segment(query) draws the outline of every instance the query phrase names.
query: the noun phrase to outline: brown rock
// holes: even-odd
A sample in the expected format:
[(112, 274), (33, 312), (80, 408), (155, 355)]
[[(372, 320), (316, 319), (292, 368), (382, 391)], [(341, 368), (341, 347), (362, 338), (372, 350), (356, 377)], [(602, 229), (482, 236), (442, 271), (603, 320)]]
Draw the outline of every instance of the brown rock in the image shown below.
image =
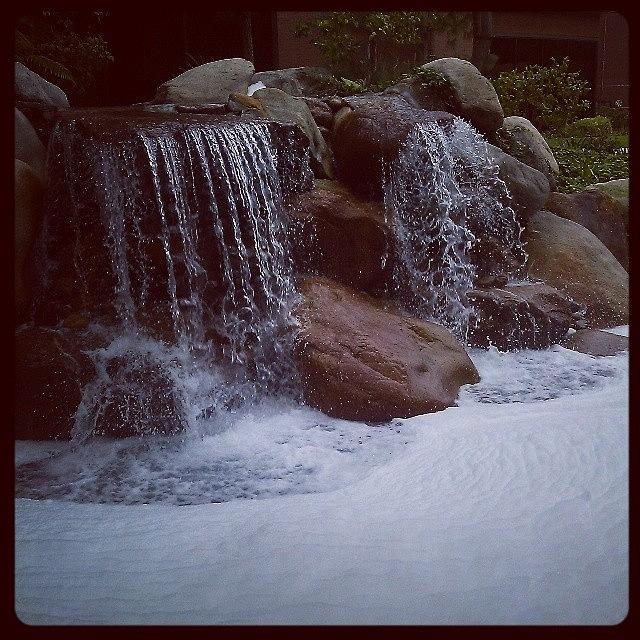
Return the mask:
[(303, 382), (304, 397), (308, 403), (329, 415), (346, 419), (379, 422), (396, 417), (407, 417), (441, 410), (455, 403), (460, 385), (479, 382), (478, 372), (463, 348), (446, 329), (438, 325), (399, 315), (378, 301), (324, 278), (309, 278), (301, 286), (304, 299), (296, 311), (302, 325), (296, 355)]
[(584, 353), (596, 356), (610, 356), (623, 351), (628, 350), (629, 339), (625, 336), (621, 336), (604, 331), (588, 329), (580, 329), (560, 343), (564, 347)]
[(14, 278), (16, 309), (16, 322), (20, 323), (26, 320), (32, 295), (32, 274), (30, 256), (35, 236), (42, 203), (43, 187), (42, 180), (27, 163), (15, 159), (15, 196), (14, 229), (15, 233)]
[(410, 106), (403, 98), (397, 95), (372, 94), (350, 98), (346, 100), (353, 109), (351, 113), (339, 111), (336, 115), (332, 141), (338, 178), (349, 185), (355, 192), (365, 198), (382, 199), (382, 168), (384, 163), (392, 161), (405, 141), (411, 129), (418, 123), (431, 121), (446, 122), (453, 120), (454, 116), (445, 112), (436, 111), (432, 112)]
[(16, 358), (15, 439), (69, 439), (74, 424), (75, 414), (82, 397), (82, 388), (96, 373), (90, 358), (76, 346), (76, 342), (60, 331), (37, 327), (24, 327), (17, 330), (15, 336)]
[(613, 254), (628, 272), (628, 237), (626, 232), (624, 207), (615, 199), (608, 194), (594, 188), (578, 193), (569, 194), (552, 192), (544, 208), (555, 214), (582, 225), (594, 234)]
[(619, 262), (601, 241), (583, 226), (546, 211), (539, 211), (528, 219), (524, 236), (528, 258), (527, 269), (530, 276), (558, 289), (569, 295), (574, 301), (586, 307), (586, 318), (590, 328), (599, 328), (628, 323), (629, 314), (629, 276)]
[(384, 220), (384, 212), (381, 204), (361, 200), (344, 186), (332, 181), (318, 180), (315, 189), (297, 196), (288, 211), (292, 222), (290, 226), (294, 259), (299, 272), (325, 275), (361, 290), (373, 289), (384, 281), (386, 271), (385, 266), (389, 261), (384, 259), (389, 255), (391, 234)]
[(565, 337), (569, 329), (576, 326), (581, 318), (580, 307), (554, 288), (541, 284), (524, 284), (520, 285), (507, 285), (500, 288), (473, 290), (467, 294), (476, 316), (469, 329), (468, 342), (474, 346), (485, 347), (494, 346), (502, 351), (525, 349), (542, 349), (559, 342)]

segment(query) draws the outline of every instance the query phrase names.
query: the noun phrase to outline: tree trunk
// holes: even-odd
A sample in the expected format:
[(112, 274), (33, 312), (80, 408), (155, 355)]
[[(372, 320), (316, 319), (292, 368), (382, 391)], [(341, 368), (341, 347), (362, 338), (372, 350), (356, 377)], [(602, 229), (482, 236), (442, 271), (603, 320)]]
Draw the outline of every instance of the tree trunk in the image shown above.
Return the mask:
[(490, 51), (491, 47), (492, 33), (492, 12), (473, 12), (473, 37), (472, 62), (479, 70), (483, 74), (490, 70), (496, 62)]
[(252, 23), (251, 12), (246, 11), (242, 13), (242, 55), (246, 60), (254, 61), (253, 39), (252, 32)]

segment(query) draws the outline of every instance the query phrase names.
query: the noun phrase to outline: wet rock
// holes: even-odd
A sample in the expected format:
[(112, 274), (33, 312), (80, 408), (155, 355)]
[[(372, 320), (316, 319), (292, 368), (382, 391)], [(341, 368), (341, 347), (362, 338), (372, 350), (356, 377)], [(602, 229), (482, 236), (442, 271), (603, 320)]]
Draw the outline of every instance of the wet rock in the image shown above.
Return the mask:
[(91, 418), (93, 426), (91, 435), (122, 437), (153, 435), (165, 435), (179, 433), (185, 429), (184, 409), (171, 377), (161, 363), (149, 357), (132, 354), (113, 358), (106, 363), (107, 382), (100, 385), (96, 396)]
[(512, 197), (512, 205), (517, 212), (525, 217), (529, 214), (538, 211), (545, 205), (550, 193), (549, 181), (543, 173), (525, 164), (493, 145), (487, 144), (490, 156), (499, 168), (499, 176), (505, 183)]
[(561, 342), (561, 345), (567, 348), (584, 353), (596, 356), (610, 356), (628, 350), (629, 340), (627, 336), (621, 336), (604, 331), (589, 329), (580, 329)]
[(360, 196), (370, 199), (382, 199), (382, 168), (385, 163), (393, 160), (413, 127), (419, 123), (436, 121), (440, 123), (452, 121), (455, 116), (444, 112), (430, 112), (411, 106), (398, 95), (369, 94), (345, 99), (351, 110), (340, 111), (336, 114), (332, 140), (338, 178), (347, 184)]
[(498, 129), (503, 123), (504, 114), (496, 92), (491, 82), (481, 74), (475, 66), (466, 60), (450, 57), (452, 58), (442, 58), (422, 65), (421, 69), (434, 71), (442, 75), (447, 81), (452, 91), (455, 100), (456, 114), (468, 119), (480, 132), (487, 134), (492, 133)]
[(599, 328), (628, 323), (629, 314), (629, 276), (616, 258), (599, 239), (583, 226), (547, 211), (539, 211), (528, 219), (524, 237), (529, 257), (527, 267), (529, 275), (566, 293), (576, 302), (586, 307), (586, 318), (590, 328)]
[(520, 116), (510, 116), (505, 118), (503, 123), (497, 134), (505, 133), (519, 146), (520, 152), (518, 159), (533, 168), (543, 173), (549, 181), (551, 190), (555, 190), (557, 178), (559, 174), (559, 167), (551, 149), (542, 135), (530, 121)]
[(331, 129), (333, 122), (333, 113), (329, 106), (322, 100), (315, 98), (302, 98), (307, 105), (317, 125), (322, 128)]
[(473, 309), (474, 319), (470, 324), (468, 339), (470, 345), (486, 348), (492, 345), (502, 351), (508, 351), (522, 349), (541, 349), (560, 342), (566, 335), (568, 330), (579, 324), (584, 310), (574, 303), (558, 290), (543, 284), (520, 284), (487, 289), (473, 290), (467, 295)]
[(266, 117), (277, 122), (298, 125), (310, 141), (312, 156), (326, 177), (332, 178), (334, 174), (332, 154), (317, 126), (307, 105), (302, 99), (293, 97), (278, 89), (271, 88), (257, 90), (251, 97), (257, 100), (262, 106), (262, 110)]
[(14, 275), (16, 310), (16, 320), (18, 324), (26, 320), (33, 293), (32, 286), (33, 273), (31, 257), (32, 248), (41, 211), (43, 191), (43, 184), (41, 179), (29, 165), (16, 158), (15, 163), (15, 199), (14, 218), (15, 230)]
[(370, 290), (381, 286), (386, 278), (387, 258), (390, 252), (391, 233), (384, 220), (384, 211), (379, 203), (362, 200), (345, 187), (336, 182), (318, 180), (314, 189), (298, 196), (293, 200), (288, 211), (291, 219), (290, 227), (294, 259), (298, 272), (325, 275), (360, 290)]
[(22, 112), (15, 108), (15, 136), (14, 157), (22, 161), (30, 166), (39, 177), (44, 178), (45, 174), (46, 160), (47, 151), (40, 140), (35, 130), (29, 121)]
[(246, 94), (255, 70), (251, 62), (242, 58), (230, 58), (211, 62), (195, 67), (164, 83), (158, 87), (156, 94), (156, 101), (188, 105), (208, 103), (226, 103), (231, 93), (239, 93)]
[(544, 208), (561, 217), (582, 225), (594, 234), (613, 254), (628, 272), (629, 251), (624, 209), (622, 205), (608, 194), (595, 189), (589, 189), (580, 193), (565, 194), (552, 192)]
[(345, 419), (381, 422), (396, 417), (407, 417), (441, 410), (455, 403), (460, 385), (479, 382), (477, 370), (462, 347), (448, 331), (441, 326), (400, 315), (392, 309), (385, 309), (381, 302), (324, 278), (309, 278), (300, 287), (305, 300), (296, 309), (302, 325), (296, 355), (303, 383), (304, 398), (308, 403), (329, 415)]
[(96, 373), (90, 358), (77, 347), (76, 340), (57, 330), (38, 327), (21, 327), (15, 332), (16, 364), (15, 426), (15, 439), (69, 439), (74, 425), (75, 414), (82, 398), (82, 388)]

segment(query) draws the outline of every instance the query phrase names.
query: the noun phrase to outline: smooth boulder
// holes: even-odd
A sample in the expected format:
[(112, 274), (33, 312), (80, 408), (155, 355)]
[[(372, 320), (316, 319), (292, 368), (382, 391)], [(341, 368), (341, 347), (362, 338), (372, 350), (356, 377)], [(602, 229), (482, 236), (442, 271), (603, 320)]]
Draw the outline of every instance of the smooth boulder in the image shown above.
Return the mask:
[(380, 203), (362, 200), (340, 183), (324, 180), (318, 180), (314, 189), (299, 195), (294, 198), (288, 210), (290, 221), (290, 234), (294, 259), (298, 272), (328, 276), (357, 289), (365, 291), (378, 288), (385, 282), (392, 235), (384, 219), (384, 211)]
[(20, 327), (15, 334), (15, 361), (16, 381), (15, 404), (15, 439), (70, 439), (76, 412), (82, 399), (82, 388), (95, 376), (95, 368), (90, 358), (78, 348), (75, 339), (57, 330), (39, 327)]
[(627, 323), (629, 318), (629, 276), (617, 259), (598, 238), (582, 225), (562, 218), (548, 211), (539, 211), (528, 218), (524, 237), (528, 258), (527, 269), (529, 275), (566, 293), (576, 302), (586, 307), (586, 317), (589, 327), (598, 328)]
[(297, 125), (305, 134), (310, 142), (312, 156), (318, 170), (321, 168), (325, 177), (332, 178), (334, 174), (333, 161), (333, 156), (322, 135), (314, 119), (308, 106), (304, 100), (292, 96), (278, 89), (272, 88), (266, 88), (255, 91), (251, 97), (257, 100), (262, 106), (262, 112), (268, 118), (277, 122)]
[(487, 144), (491, 160), (499, 167), (499, 176), (505, 183), (512, 198), (512, 205), (519, 214), (526, 217), (530, 213), (538, 211), (545, 205), (550, 193), (550, 185), (546, 176), (541, 172), (516, 159), (492, 144)]
[(438, 59), (422, 65), (421, 69), (435, 71), (445, 78), (453, 94), (457, 114), (467, 119), (481, 132), (485, 134), (490, 134), (496, 131), (503, 123), (504, 113), (497, 94), (491, 82), (471, 63), (465, 60), (453, 57)]
[(216, 103), (226, 103), (231, 93), (237, 93), (246, 94), (255, 70), (252, 62), (241, 58), (232, 58), (210, 62), (191, 69), (168, 81), (159, 86), (156, 93), (156, 101), (188, 105)]
[(43, 178), (45, 174), (47, 153), (46, 149), (40, 140), (34, 128), (30, 122), (19, 109), (15, 108), (15, 121), (14, 157), (24, 162), (30, 166), (39, 177)]
[(624, 207), (625, 215), (625, 221), (628, 222), (629, 192), (629, 178), (623, 178), (601, 183), (595, 183), (587, 187), (588, 190), (593, 188), (606, 193), (614, 198)]
[(435, 122), (442, 123), (450, 122), (455, 118), (452, 114), (438, 111), (430, 112), (410, 105), (401, 97), (396, 95), (371, 94), (344, 99), (347, 105), (335, 114), (332, 136), (332, 143), (336, 164), (336, 172), (339, 179), (347, 184), (360, 196), (369, 199), (382, 199), (383, 166), (394, 160), (412, 128), (420, 123)]
[(509, 116), (504, 118), (503, 124), (497, 133), (505, 132), (519, 147), (520, 151), (519, 160), (543, 173), (549, 181), (551, 190), (555, 190), (557, 178), (559, 174), (559, 166), (547, 142), (535, 126), (528, 119), (518, 116)]
[(15, 164), (15, 181), (14, 236), (15, 240), (14, 249), (14, 276), (16, 311), (16, 320), (18, 324), (26, 320), (31, 298), (31, 274), (29, 269), (31, 261), (31, 252), (38, 222), (43, 193), (43, 183), (41, 179), (28, 164), (16, 159)]
[(585, 311), (559, 291), (547, 285), (537, 283), (533, 284), (514, 284), (496, 288), (471, 290), (467, 296), (474, 312), (467, 336), (470, 345), (486, 348), (493, 346), (502, 351), (509, 351), (521, 349), (543, 349), (564, 339), (569, 329), (578, 326)]
[(588, 189), (582, 192), (569, 194), (559, 193), (551, 193), (544, 208), (561, 217), (582, 225), (594, 234), (613, 254), (628, 272), (629, 245), (625, 221), (624, 208), (620, 203), (607, 193), (594, 189)]
[(310, 278), (303, 282), (301, 288), (303, 299), (296, 311), (301, 324), (296, 353), (306, 402), (327, 414), (338, 418), (375, 422), (384, 422), (396, 417), (407, 417), (442, 410), (454, 404), (461, 385), (477, 383), (480, 379), (477, 370), (463, 348), (451, 334), (441, 326), (400, 315), (392, 309), (385, 309), (380, 301), (323, 278)]
[(69, 103), (66, 94), (57, 86), (49, 82), (36, 73), (32, 71), (23, 64), (15, 62), (15, 102), (37, 103), (44, 106), (59, 108), (69, 108)]

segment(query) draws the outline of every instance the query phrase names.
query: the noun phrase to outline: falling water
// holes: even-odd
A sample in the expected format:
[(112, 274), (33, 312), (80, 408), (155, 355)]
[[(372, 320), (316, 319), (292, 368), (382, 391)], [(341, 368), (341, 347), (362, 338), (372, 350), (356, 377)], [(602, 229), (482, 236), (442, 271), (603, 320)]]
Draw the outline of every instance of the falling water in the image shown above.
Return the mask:
[[(53, 196), (49, 204), (42, 301), (55, 296), (51, 288), (65, 271), (72, 272), (83, 308), (92, 310), (111, 331), (106, 346), (91, 352), (99, 375), (84, 389), (84, 398), (76, 417), (75, 438), (83, 438), (92, 433), (110, 433), (97, 427), (100, 420), (125, 425), (130, 432), (173, 432), (216, 410), (273, 393), (296, 394), (296, 371), (289, 354), (293, 339), (291, 307), (297, 299), (282, 202), (311, 183), (308, 152), (294, 154), (294, 139), (273, 142), (269, 123), (259, 121), (206, 123), (182, 121), (179, 126), (138, 126), (124, 136), (103, 137), (87, 135), (74, 120), (59, 125), (52, 144), (54, 161), (64, 167), (64, 180), (52, 188)], [(68, 255), (59, 254), (62, 232), (73, 237)], [(172, 397), (158, 416), (158, 397)]]
[(491, 159), (486, 142), (471, 126), (458, 117), (451, 123), (440, 124), (433, 122), (415, 125), (396, 158), (386, 170), (384, 187), (386, 215), (395, 232), (397, 257), (392, 282), (396, 293), (406, 306), (419, 316), (446, 325), (464, 340), (471, 314), (466, 294), (473, 286), (476, 271), (468, 254), (478, 240), (477, 230), (496, 240), (505, 248), (521, 248), (520, 237), (521, 229), (509, 204), (509, 196), (505, 183), (498, 177), (498, 168)]

